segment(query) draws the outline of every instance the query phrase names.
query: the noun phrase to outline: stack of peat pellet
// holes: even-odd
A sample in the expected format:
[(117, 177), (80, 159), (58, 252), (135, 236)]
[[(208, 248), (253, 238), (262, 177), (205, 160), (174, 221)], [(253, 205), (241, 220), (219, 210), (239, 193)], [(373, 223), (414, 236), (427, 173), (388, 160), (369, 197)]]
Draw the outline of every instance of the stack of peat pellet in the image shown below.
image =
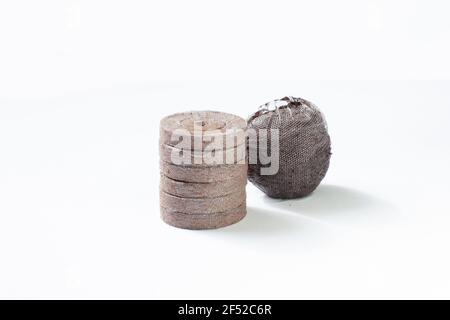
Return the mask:
[(209, 111), (199, 111), (174, 114), (161, 120), (160, 127), (160, 167), (161, 171), (160, 194), (161, 218), (168, 224), (179, 228), (190, 229), (214, 229), (223, 227), (236, 223), (246, 216), (246, 194), (245, 189), (247, 181), (246, 139), (245, 135), (246, 121), (239, 117), (225, 113)]

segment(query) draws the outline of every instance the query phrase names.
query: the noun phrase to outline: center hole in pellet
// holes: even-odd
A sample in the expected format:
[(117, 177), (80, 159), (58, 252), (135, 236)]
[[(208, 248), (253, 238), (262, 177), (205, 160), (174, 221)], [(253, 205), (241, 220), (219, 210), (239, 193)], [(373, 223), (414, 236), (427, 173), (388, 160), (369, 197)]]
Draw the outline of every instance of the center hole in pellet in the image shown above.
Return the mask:
[(183, 128), (189, 130), (190, 132), (194, 132), (194, 129), (205, 131), (221, 130), (226, 127), (226, 123), (223, 121), (216, 119), (195, 119), (189, 118), (182, 121), (181, 122)]
[(203, 127), (207, 125), (207, 122), (202, 120), (198, 120), (200, 121), (196, 121), (195, 123), (197, 126), (201, 126)]

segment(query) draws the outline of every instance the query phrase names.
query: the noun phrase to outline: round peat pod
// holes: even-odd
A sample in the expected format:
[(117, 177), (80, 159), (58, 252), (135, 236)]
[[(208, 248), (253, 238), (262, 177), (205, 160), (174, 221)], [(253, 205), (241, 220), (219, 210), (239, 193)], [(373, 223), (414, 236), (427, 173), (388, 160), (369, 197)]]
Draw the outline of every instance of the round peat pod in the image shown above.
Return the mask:
[(160, 191), (160, 203), (162, 207), (175, 211), (193, 215), (200, 214), (207, 214), (227, 211), (236, 208), (246, 200), (246, 193), (244, 188), (226, 196), (211, 198), (184, 198), (175, 196), (168, 194), (163, 191)]
[(216, 165), (231, 164), (244, 163), (246, 159), (246, 145), (244, 144), (231, 149), (208, 151), (183, 150), (172, 146), (161, 144), (160, 147), (160, 158), (165, 162), (172, 163), (178, 165)]
[(160, 123), (160, 144), (163, 144), (177, 147), (181, 149), (181, 147), (199, 151), (210, 150), (220, 150), (229, 149), (245, 143), (245, 139), (246, 121), (238, 116), (222, 112), (208, 111), (193, 111), (191, 112), (179, 113), (163, 118)]
[(247, 176), (248, 167), (247, 163), (243, 164), (212, 166), (195, 165), (187, 166), (178, 166), (167, 162), (161, 161), (160, 164), (161, 173), (166, 176), (174, 180), (187, 182), (207, 183), (225, 181), (231, 179), (241, 179)]
[(212, 198), (224, 196), (234, 193), (238, 190), (245, 188), (247, 181), (247, 177), (245, 176), (235, 179), (231, 179), (219, 182), (203, 183), (196, 183), (173, 180), (161, 174), (160, 185), (160, 189), (166, 193), (172, 195), (179, 197), (192, 198)]
[(236, 223), (243, 219), (246, 215), (246, 206), (245, 201), (239, 207), (226, 211), (218, 213), (193, 215), (180, 212), (161, 207), (161, 217), (163, 221), (169, 225), (179, 228), (195, 230), (201, 230), (222, 228)]
[(248, 130), (256, 133), (259, 142), (262, 136), (267, 134), (268, 142), (276, 131), (279, 135), (279, 148), (273, 147), (270, 143), (266, 145), (249, 141), (249, 153), (256, 152), (276, 157), (278, 152), (279, 169), (277, 173), (265, 175), (261, 169), (268, 166), (260, 161), (259, 156), (257, 163), (249, 164), (248, 176), (250, 181), (270, 197), (286, 199), (303, 197), (308, 195), (314, 191), (323, 179), (329, 167), (331, 152), (331, 144), (326, 122), (323, 115), (317, 107), (309, 101), (299, 98), (287, 97), (274, 101), (275, 109), (268, 109), (269, 104), (248, 119)]

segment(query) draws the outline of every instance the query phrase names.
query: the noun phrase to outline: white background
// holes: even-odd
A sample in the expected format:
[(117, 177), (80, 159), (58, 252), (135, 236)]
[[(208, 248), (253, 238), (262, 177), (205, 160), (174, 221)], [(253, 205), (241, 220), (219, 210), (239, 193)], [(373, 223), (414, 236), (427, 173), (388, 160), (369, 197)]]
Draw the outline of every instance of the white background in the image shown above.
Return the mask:
[[(0, 5), (0, 298), (254, 298), (450, 298), (450, 174), (449, 165), (450, 83), (450, 4), (446, 1), (351, 0), (333, 1), (97, 1), (29, 1), (2, 1)], [(248, 217), (240, 223), (221, 230), (197, 232), (175, 229), (159, 220), (158, 179), (158, 127), (160, 118), (174, 112), (209, 109), (229, 112), (248, 117), (260, 104), (287, 95), (300, 96), (315, 102), (327, 116), (334, 153), (328, 174), (314, 194), (303, 200), (273, 201), (249, 184), (248, 189)]]

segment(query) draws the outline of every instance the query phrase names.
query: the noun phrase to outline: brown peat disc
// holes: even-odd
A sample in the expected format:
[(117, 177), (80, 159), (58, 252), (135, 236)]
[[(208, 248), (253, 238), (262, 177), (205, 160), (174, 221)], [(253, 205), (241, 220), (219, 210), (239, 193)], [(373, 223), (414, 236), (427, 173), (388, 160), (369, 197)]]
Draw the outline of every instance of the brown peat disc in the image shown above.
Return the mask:
[(229, 226), (238, 222), (246, 216), (246, 206), (245, 202), (238, 207), (224, 212), (209, 214), (201, 214), (195, 215), (187, 214), (161, 207), (161, 217), (164, 222), (172, 226), (185, 229), (198, 230), (215, 229)]
[(237, 207), (246, 200), (246, 193), (244, 187), (240, 190), (236, 190), (236, 192), (222, 197), (210, 198), (184, 198), (171, 195), (168, 194), (163, 191), (160, 191), (160, 206), (175, 211), (193, 215), (198, 214), (208, 214), (212, 213), (223, 212)]
[(167, 162), (161, 161), (160, 164), (161, 173), (174, 180), (189, 182), (207, 183), (223, 181), (231, 179), (241, 179), (247, 176), (248, 165), (246, 164), (225, 165), (215, 166), (178, 166)]
[(173, 180), (161, 174), (160, 185), (160, 189), (166, 193), (172, 195), (179, 197), (194, 198), (212, 198), (224, 196), (231, 194), (246, 187), (247, 179), (246, 176), (235, 179), (231, 179), (219, 182), (203, 183), (191, 183)]
[(172, 146), (161, 144), (160, 147), (160, 159), (171, 164), (174, 158), (178, 161), (182, 161), (182, 164), (188, 165), (192, 164), (205, 165), (216, 165), (229, 164), (244, 163), (246, 158), (246, 148), (245, 144), (241, 145), (237, 147), (225, 150), (205, 151), (200, 151), (190, 150), (186, 151), (178, 149)]
[(189, 147), (193, 150), (201, 151), (207, 149), (211, 150), (213, 149), (218, 150), (229, 149), (245, 143), (245, 132), (247, 125), (244, 119), (235, 115), (221, 112), (209, 111), (193, 111), (191, 112), (179, 113), (163, 118), (160, 123), (160, 144), (180, 147), (180, 141), (188, 142), (185, 148)]

